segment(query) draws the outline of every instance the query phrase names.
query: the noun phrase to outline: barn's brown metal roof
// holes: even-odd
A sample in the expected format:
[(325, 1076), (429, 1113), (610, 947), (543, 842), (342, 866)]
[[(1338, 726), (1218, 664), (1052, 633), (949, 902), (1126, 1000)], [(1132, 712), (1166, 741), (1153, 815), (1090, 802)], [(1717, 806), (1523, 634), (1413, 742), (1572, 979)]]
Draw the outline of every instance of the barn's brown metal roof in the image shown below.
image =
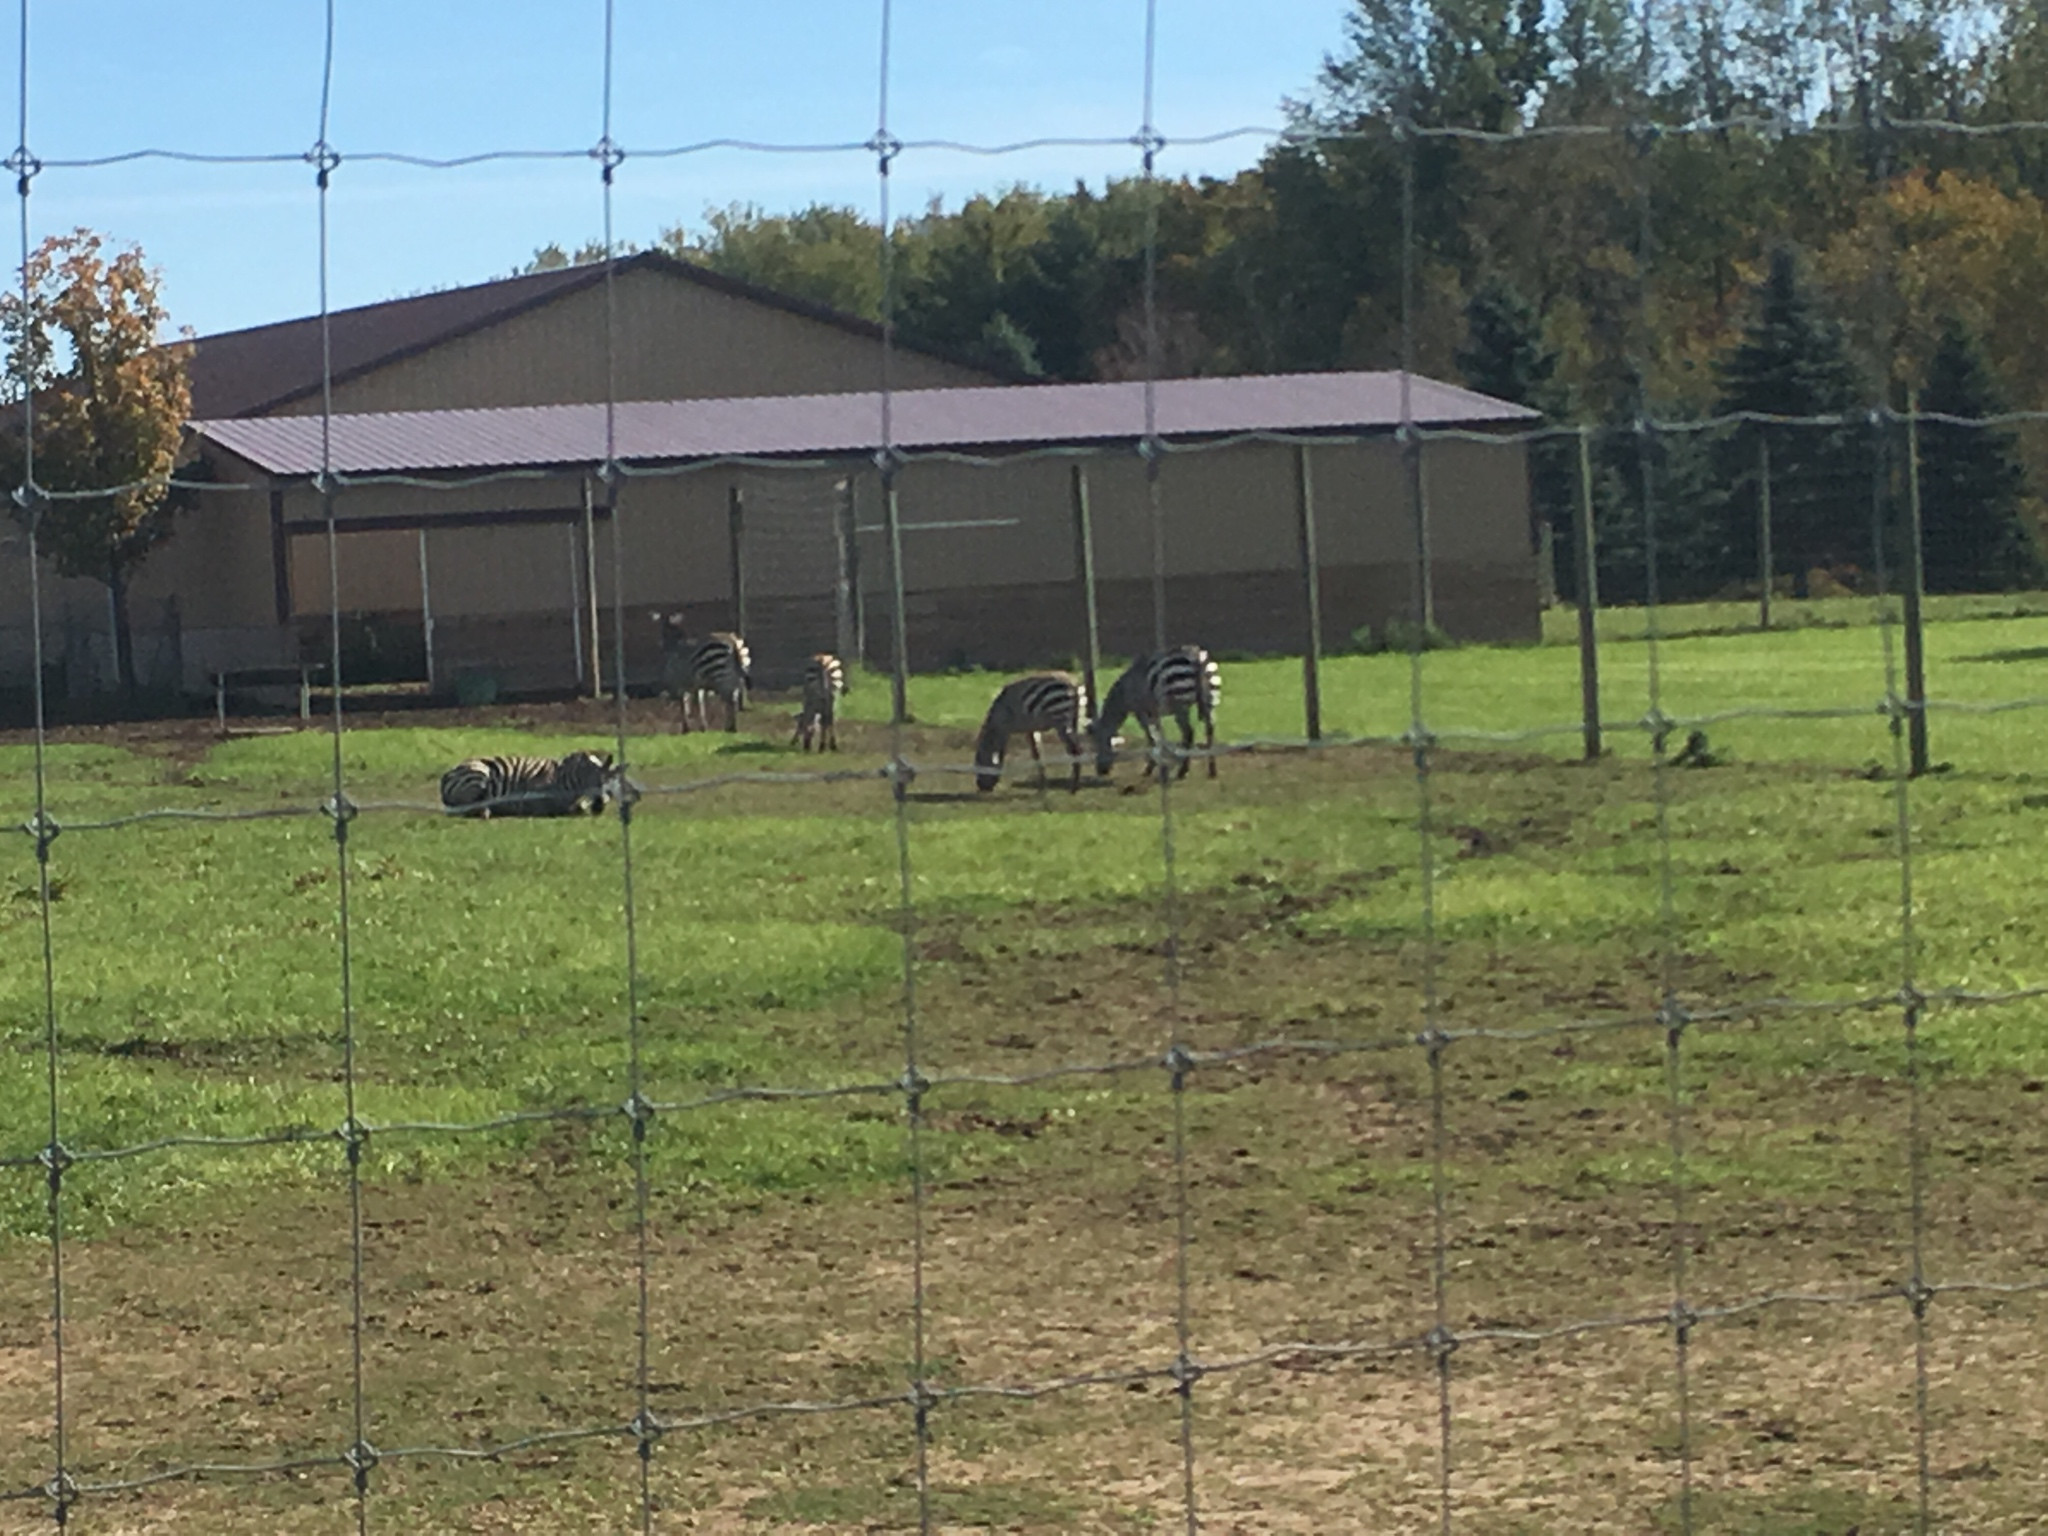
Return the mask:
[[(329, 468), (344, 474), (449, 473), (602, 463), (606, 455), (605, 410), (600, 403), (550, 406), (340, 415), (332, 418)], [(668, 463), (727, 457), (841, 456), (867, 452), (882, 440), (881, 397), (876, 391), (832, 394), (620, 403), (615, 410), (615, 457), (623, 463)], [(1016, 450), (1035, 446), (1133, 443), (1145, 434), (1144, 387), (1140, 382), (913, 389), (891, 395), (890, 440), (903, 450)], [(1402, 420), (1401, 375), (1395, 372), (1347, 372), (1164, 380), (1156, 385), (1156, 431), (1168, 440), (1244, 433), (1386, 430)], [(322, 420), (318, 415), (195, 421), (198, 434), (275, 476), (310, 476), (322, 468)], [(1452, 385), (1413, 375), (1410, 390), (1411, 419), (1425, 427), (1520, 426), (1539, 419), (1537, 412)]]
[[(335, 311), (329, 317), (334, 380), (341, 383), (603, 282), (605, 267), (600, 263), (578, 265)], [(188, 369), (194, 417), (204, 419), (259, 415), (318, 395), (322, 386), (322, 334), (318, 315), (195, 339)], [(871, 321), (720, 274), (655, 250), (619, 258), (615, 272), (649, 270), (880, 341), (882, 329)], [(899, 338), (897, 343), (1001, 377), (990, 364), (916, 346)]]

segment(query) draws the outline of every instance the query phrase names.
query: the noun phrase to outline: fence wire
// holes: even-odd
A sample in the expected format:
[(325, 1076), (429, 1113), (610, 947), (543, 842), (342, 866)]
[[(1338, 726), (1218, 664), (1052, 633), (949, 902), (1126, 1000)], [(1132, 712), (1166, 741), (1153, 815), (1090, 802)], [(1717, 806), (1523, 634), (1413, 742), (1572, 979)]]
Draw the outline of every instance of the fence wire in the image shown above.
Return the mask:
[[(933, 1529), (932, 1416), (978, 1399), (1023, 1402), (1134, 1384), (1170, 1383), (1177, 1398), (1180, 1514), (1190, 1536), (1202, 1528), (1195, 1386), (1204, 1378), (1256, 1371), (1302, 1371), (1405, 1355), (1427, 1363), (1436, 1384), (1437, 1525), (1451, 1532), (1458, 1509), (1453, 1357), (1461, 1348), (1531, 1346), (1629, 1329), (1671, 1335), (1680, 1530), (1696, 1528), (1692, 1337), (1701, 1325), (1805, 1308), (1908, 1307), (1912, 1321), (1917, 1529), (1933, 1529), (1928, 1310), (1942, 1296), (2016, 1297), (2048, 1293), (2048, 1281), (1930, 1280), (1927, 1265), (1928, 1113), (1923, 1028), (1932, 1010), (2003, 1007), (2048, 999), (2048, 987), (1981, 989), (1924, 986), (1916, 933), (1909, 723), (1939, 712), (1988, 716), (2048, 706), (2048, 696), (1982, 701), (1923, 699), (1901, 684), (1884, 510), (1892, 467), (1882, 452), (1872, 470), (1872, 532), (1882, 697), (1682, 715), (1666, 712), (1655, 443), (1745, 425), (1868, 427), (1879, 444), (1922, 422), (1981, 428), (2048, 422), (2042, 410), (1967, 417), (1874, 405), (1868, 412), (1661, 419), (1650, 409), (1647, 357), (1631, 350), (1639, 392), (1630, 432), (1637, 443), (1645, 587), (1647, 700), (1632, 728), (1647, 741), (1655, 816), (1658, 1000), (1653, 1011), (1552, 1020), (1517, 1028), (1456, 1026), (1440, 990), (1438, 756), (1453, 745), (1496, 749), (1580, 734), (1579, 719), (1506, 730), (1433, 726), (1424, 644), (1408, 649), (1408, 727), (1397, 734), (1242, 740), (1146, 760), (1148, 766), (1275, 752), (1402, 751), (1412, 763), (1422, 971), (1415, 1027), (1350, 1037), (1286, 1036), (1204, 1050), (1185, 1037), (1184, 911), (1172, 775), (1158, 772), (1162, 1024), (1158, 1050), (1005, 1074), (933, 1070), (920, 1035), (920, 926), (910, 789), (920, 778), (974, 773), (974, 764), (915, 760), (906, 732), (910, 666), (897, 480), (917, 463), (996, 466), (1101, 453), (1059, 444), (1000, 455), (902, 447), (894, 439), (898, 285), (890, 239), (881, 240), (880, 432), (871, 456), (882, 486), (893, 622), (891, 751), (881, 769), (722, 773), (662, 784), (635, 773), (626, 696), (626, 541), (618, 511), (634, 484), (710, 470), (839, 468), (843, 460), (726, 458), (671, 465), (620, 462), (615, 178), (630, 160), (672, 160), (724, 148), (774, 155), (872, 155), (881, 229), (892, 229), (892, 170), (907, 152), (1003, 156), (1042, 148), (1135, 147), (1144, 187), (1142, 431), (1130, 445), (1144, 466), (1155, 648), (1170, 643), (1167, 516), (1160, 472), (1169, 459), (1258, 443), (1303, 447), (1366, 442), (1362, 434), (1245, 432), (1189, 444), (1159, 433), (1158, 157), (1170, 149), (1251, 137), (1301, 145), (1384, 138), (1401, 148), (1400, 447), (1416, 615), (1430, 614), (1434, 559), (1422, 453), (1429, 442), (1546, 443), (1584, 434), (1580, 427), (1477, 433), (1418, 422), (1409, 384), (1419, 370), (1415, 152), (1431, 140), (1509, 146), (1544, 140), (1615, 140), (1640, 150), (1635, 281), (1641, 345), (1653, 336), (1655, 146), (1659, 137), (1732, 133), (1992, 136), (2048, 133), (2048, 121), (1971, 124), (1913, 118), (1838, 125), (1735, 115), (1647, 125), (1535, 126), (1502, 133), (1390, 119), (1354, 133), (1247, 127), (1174, 139), (1155, 125), (1156, 3), (1146, 0), (1141, 125), (1132, 137), (1042, 137), (982, 145), (947, 139), (899, 140), (890, 132), (891, 3), (881, 0), (876, 131), (862, 142), (806, 144), (720, 139), (628, 150), (613, 139), (614, 13), (606, 3), (600, 133), (595, 147), (499, 149), (452, 157), (338, 149), (328, 141), (337, 5), (326, 0), (316, 139), (310, 151), (203, 155), (157, 145), (99, 157), (40, 159), (29, 151), (30, 0), (20, 0), (19, 143), (6, 163), (17, 175), (23, 305), (28, 306), (32, 187), (38, 175), (147, 161), (242, 166), (306, 163), (315, 171), (321, 357), (319, 492), (328, 567), (330, 792), (321, 803), (252, 809), (167, 807), (59, 824), (51, 812), (38, 523), (50, 502), (169, 484), (216, 496), (235, 488), (175, 478), (85, 491), (47, 491), (35, 481), (36, 390), (21, 379), (25, 470), (14, 496), (27, 524), (33, 662), (33, 812), (26, 824), (36, 866), (47, 1136), (37, 1151), (0, 1155), (0, 1169), (41, 1169), (46, 1189), (51, 1400), (48, 1480), (0, 1492), (0, 1504), (43, 1502), (59, 1528), (83, 1501), (198, 1479), (233, 1481), (323, 1470), (349, 1476), (357, 1531), (370, 1530), (380, 1465), (503, 1460), (524, 1451), (593, 1442), (630, 1443), (638, 1460), (636, 1517), (643, 1532), (655, 1525), (654, 1459), (663, 1437), (766, 1419), (907, 1412), (920, 1531)], [(351, 800), (348, 781), (339, 502), (378, 485), (446, 491), (538, 478), (542, 470), (437, 477), (352, 471), (336, 464), (328, 193), (345, 163), (391, 163), (440, 172), (529, 159), (591, 160), (599, 174), (604, 256), (604, 443), (592, 466), (611, 512), (611, 631), (628, 1096), (622, 1105), (561, 1105), (461, 1120), (367, 1120), (359, 1111), (359, 1036), (349, 835), (364, 815), (442, 815), (438, 802)], [(219, 824), (317, 815), (330, 821), (334, 844), (341, 1123), (244, 1136), (166, 1135), (117, 1146), (66, 1143), (52, 862), (60, 833), (118, 833), (161, 822)], [(66, 1173), (74, 1168), (163, 1155), (234, 1157), (266, 1148), (333, 1146), (349, 1210), (349, 1442), (317, 1455), (177, 1464), (130, 1478), (82, 1477), (69, 1448), (75, 1402), (67, 1387)], [(393, 1138), (445, 1138), (618, 1118), (630, 1129), (634, 1351), (629, 1416), (477, 1446), (379, 1446), (365, 1356), (365, 1150)], [(655, 1097), (648, 1077), (633, 834), (636, 804), (740, 784), (791, 787), (886, 783), (892, 803), (901, 973), (901, 1075), (818, 1084), (743, 1086), (675, 1100)], [(901, 1390), (835, 1399), (768, 1398), (714, 1411), (665, 1415), (652, 1404), (652, 1145), (666, 1123), (731, 1104), (802, 1105), (856, 1097), (900, 1103), (908, 1164), (909, 1375)], [(929, 1096), (950, 1088), (1035, 1088), (1151, 1074), (1163, 1082), (1169, 1108), (1173, 1209), (1172, 1357), (1114, 1360), (1037, 1381), (942, 1383), (928, 1360), (926, 1269), (931, 1178), (924, 1138)], [(1197, 1078), (1274, 1062), (1418, 1052), (1428, 1078), (1431, 1326), (1419, 1335), (1334, 1340), (1280, 1339), (1234, 1356), (1207, 1356), (1196, 1346), (1188, 1090)], [(1663, 1065), (1669, 1169), (1669, 1307), (1524, 1326), (1457, 1326), (1451, 1296), (1451, 1062), (1472, 1048), (1638, 1032)], [(1850, 995), (1698, 1001), (1683, 996), (1671, 786), (1673, 733), (1736, 722), (1872, 718), (1886, 722), (1898, 883), (1896, 988)], [(1898, 1011), (1907, 1066), (1908, 1276), (1897, 1283), (1847, 1291), (1769, 1289), (1715, 1300), (1696, 1295), (1687, 1260), (1696, 1235), (1689, 1203), (1687, 1044), (1710, 1031)]]

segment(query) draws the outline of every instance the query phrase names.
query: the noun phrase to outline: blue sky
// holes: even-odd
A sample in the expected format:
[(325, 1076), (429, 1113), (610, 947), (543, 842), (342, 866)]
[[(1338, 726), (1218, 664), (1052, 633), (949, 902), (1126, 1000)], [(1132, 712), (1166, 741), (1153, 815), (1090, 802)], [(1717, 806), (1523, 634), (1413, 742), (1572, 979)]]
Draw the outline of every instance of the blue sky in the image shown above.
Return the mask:
[[(317, 309), (317, 214), (312, 172), (304, 163), (204, 165), (153, 160), (89, 169), (47, 163), (153, 148), (212, 154), (299, 155), (317, 138), (323, 5), (309, 0), (29, 0), (29, 148), (45, 164), (30, 201), (32, 239), (83, 224), (141, 246), (160, 269), (174, 320), (204, 333), (291, 317)], [(602, 206), (595, 164), (579, 157), (429, 170), (348, 158), (382, 150), (443, 158), (494, 150), (587, 150), (601, 132), (602, 0), (339, 0), (329, 140), (344, 157), (330, 193), (330, 297), (336, 308), (505, 274), (550, 240), (572, 245), (601, 233)], [(869, 153), (773, 154), (727, 149), (664, 158), (641, 152), (723, 138), (790, 144), (860, 143), (876, 129), (880, 0), (616, 0), (613, 138), (628, 151), (613, 192), (617, 237), (641, 241), (735, 201), (783, 211), (822, 200), (876, 211), (876, 177)], [(894, 0), (890, 127), (896, 137), (996, 144), (1043, 136), (1128, 138), (1142, 121), (1144, 0)], [(1171, 140), (1281, 123), (1280, 98), (1306, 92), (1324, 55), (1339, 46), (1345, 0), (1159, 0), (1155, 124)], [(982, 156), (941, 149), (905, 151), (892, 177), (895, 213), (1021, 182), (1055, 188), (1136, 170), (1137, 150), (1122, 144)], [(1227, 174), (1255, 161), (1265, 141), (1250, 135), (1207, 147), (1167, 148), (1162, 174)], [(19, 58), (11, 7), (3, 30), (11, 145)]]

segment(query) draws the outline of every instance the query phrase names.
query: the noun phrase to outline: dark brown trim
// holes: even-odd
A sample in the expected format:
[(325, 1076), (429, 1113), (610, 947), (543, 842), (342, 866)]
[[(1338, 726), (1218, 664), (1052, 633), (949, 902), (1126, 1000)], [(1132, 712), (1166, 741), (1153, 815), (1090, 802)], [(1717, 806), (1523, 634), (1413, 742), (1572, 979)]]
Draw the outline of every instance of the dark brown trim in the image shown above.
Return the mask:
[[(433, 530), (453, 528), (578, 524), (585, 516), (584, 509), (579, 506), (453, 512), (435, 515), (396, 515), (336, 518), (333, 526), (338, 533)], [(304, 518), (278, 524), (286, 535), (299, 536), (324, 533), (329, 525), (324, 518)], [(597, 507), (595, 517), (601, 522), (612, 516), (609, 506)], [(274, 492), (274, 508), (281, 506), (281, 496)]]
[(276, 620), (281, 626), (292, 621), (292, 607), (289, 562), (289, 541), (284, 513), (285, 494), (282, 488), (272, 481), (269, 499), (269, 511)]

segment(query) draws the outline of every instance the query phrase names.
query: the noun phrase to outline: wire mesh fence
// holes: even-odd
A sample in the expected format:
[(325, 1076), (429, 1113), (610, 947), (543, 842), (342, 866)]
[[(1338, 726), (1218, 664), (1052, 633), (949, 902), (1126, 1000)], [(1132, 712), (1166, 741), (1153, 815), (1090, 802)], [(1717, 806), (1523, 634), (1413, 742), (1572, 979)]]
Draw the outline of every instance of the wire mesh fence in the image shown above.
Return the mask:
[[(637, 458), (623, 449), (613, 195), (634, 164), (708, 147), (627, 148), (612, 139), (612, 14), (595, 166), (604, 224), (601, 441), (586, 463), (463, 475), (340, 468), (328, 303), (328, 191), (350, 163), (383, 160), (451, 172), (526, 151), (433, 160), (328, 141), (334, 7), (313, 150), (151, 159), (305, 163), (318, 193), (323, 351), (318, 468), (293, 489), (319, 552), (329, 690), (325, 779), (266, 781), (275, 798), (178, 805), (140, 785), (97, 795), (52, 751), (33, 458), (15, 496), (26, 518), (35, 723), (26, 821), (42, 1115), (0, 1145), (0, 1171), (37, 1191), (47, 1307), (34, 1376), (46, 1386), (36, 1475), (10, 1467), (0, 1515), (59, 1525), (174, 1484), (346, 1489), (357, 1528), (408, 1521), (413, 1473), (553, 1481), (593, 1445), (630, 1448), (630, 1513), (643, 1531), (693, 1488), (675, 1481), (705, 1437), (734, 1426), (875, 1419), (904, 1458), (902, 1521), (944, 1525), (974, 1438), (1024, 1445), (1032, 1404), (1145, 1403), (1151, 1460), (1115, 1497), (1194, 1532), (1219, 1509), (1252, 1529), (1245, 1466), (1287, 1469), (1288, 1453), (1233, 1445), (1223, 1477), (1204, 1476), (1241, 1386), (1413, 1367), (1378, 1417), (1403, 1435), (1398, 1515), (1366, 1513), (1341, 1479), (1307, 1496), (1322, 1524), (1448, 1529), (1511, 1509), (1516, 1464), (1545, 1454), (1502, 1427), (1501, 1393), (1535, 1352), (1626, 1337), (1586, 1378), (1634, 1396), (1618, 1432), (1653, 1465), (1610, 1495), (1679, 1530), (1739, 1521), (1716, 1413), (1748, 1343), (1775, 1365), (1799, 1355), (1769, 1319), (1890, 1315), (1846, 1346), (1908, 1428), (1878, 1481), (1920, 1531), (1972, 1475), (1941, 1440), (1970, 1440), (1940, 1355), (2028, 1323), (2016, 1308), (2048, 1284), (2025, 1246), (1987, 1272), (1944, 1236), (1932, 1206), (1934, 1021), (2018, 1019), (2048, 993), (2021, 967), (1925, 959), (1921, 784), (1953, 727), (1958, 757), (2048, 695), (1929, 695), (1922, 598), (1964, 584), (1987, 552), (1922, 520), (1926, 453), (2048, 416), (1962, 418), (1883, 399), (1837, 413), (1666, 418), (1633, 379), (1633, 410), (1594, 428), (1533, 420), (1444, 425), (1419, 404), (1418, 161), (1434, 147), (1530, 155), (1563, 139), (1626, 169), (1629, 271), (1609, 320), (1656, 343), (1658, 147), (1704, 135), (1915, 137), (2039, 130), (1718, 118), (1510, 131), (1421, 125), (1396, 114), (1358, 134), (1290, 132), (1296, 142), (1392, 146), (1399, 184), (1396, 405), (1388, 421), (1175, 434), (1164, 427), (1158, 199), (1142, 243), (1142, 332), (1130, 408), (1105, 443), (904, 445), (891, 242), (883, 240), (873, 441), (839, 453)], [(484, 858), (473, 886), (556, 884), (576, 898), (543, 945), (471, 912), (475, 949), (437, 960), (379, 905), (411, 855), (389, 827), (444, 817), (377, 762), (347, 702), (349, 592), (397, 495), (526, 516), (536, 552), (466, 549), (459, 528), (400, 530), (417, 561), (429, 682), (460, 672), (462, 585), (500, 587), (491, 559), (531, 575), (553, 625), (535, 645), (604, 706), (616, 774), (617, 842), (529, 845)], [(106, 1452), (105, 1412), (126, 1389), (102, 1344), (81, 1345), (104, 1169), (169, 1163), (298, 1180), (333, 1372), (313, 1425), (219, 1441), (280, 1446), (273, 1455)], [(152, 859), (266, 822), (264, 853), (330, 913), (294, 942), (278, 1053), (317, 1087), (246, 1132), (245, 1105), (166, 1098), (115, 1113), (78, 1057), (90, 985), (66, 979), (104, 930), (66, 934), (67, 863), (104, 838)], [(494, 1174), (605, 1190), (609, 1227), (582, 1235), (609, 1291), (576, 1317), (524, 1316), (550, 1351), (565, 1331), (609, 1357), (600, 1387), (445, 1438), (418, 1400), (463, 1391), (465, 1371), (421, 1323), (411, 1344), (431, 1389), (392, 1362), (419, 1286), (378, 1207), (473, 1173), (436, 1160), (474, 1145)], [(863, 1206), (813, 1334), (872, 1307), (894, 1344), (859, 1341), (821, 1371), (798, 1350), (760, 1359), (773, 1331), (692, 1334), (691, 1272), (675, 1263), (693, 1220), (713, 1220), (719, 1168), (783, 1157), (882, 1170), (901, 1198)], [(1710, 896), (1700, 831), (1777, 834), (1755, 805), (1716, 803), (1717, 741), (1767, 767), (1770, 814), (1840, 815), (1833, 786), (1875, 785), (1884, 819), (1841, 887), (1804, 886), (1791, 901), (1841, 903), (1862, 925), (1843, 954), (1784, 953), (1755, 975), (1716, 964), (1712, 950), (1744, 901)], [(1882, 1254), (1848, 1262), (1724, 1261), (1714, 1251), (1743, 1142), (1797, 1160), (1766, 1117), (1724, 1109), (1717, 1078), (1750, 1052), (1793, 1094), (1808, 1068), (1854, 1084), (1858, 1146), (1891, 1174), (1854, 1187), (1830, 1240)], [(726, 624), (755, 642), (757, 683), (772, 694), (833, 650), (887, 674), (866, 761), (751, 767), (759, 733), (685, 755), (665, 707), (637, 701), (658, 670), (658, 628), (670, 610), (696, 635)], [(1048, 734), (1039, 791), (990, 806), (963, 749), (996, 686), (1031, 667), (1070, 672), (1099, 706), (1122, 662), (1200, 642), (1226, 657), (1214, 748), (1158, 739), (1121, 745), (1085, 731), (1089, 712), (1013, 723)], [(1673, 654), (1671, 600), (1717, 595), (1676, 511), (1703, 477), (1735, 488), (1757, 643), (1823, 582), (1869, 604), (1860, 655), (1832, 652), (1820, 691), (1761, 649), (1729, 697), (1709, 696), (1691, 653)], [(866, 998), (833, 1050), (777, 1058), (789, 1076), (681, 1061), (671, 1038), (694, 990), (771, 1034), (804, 981), (806, 931), (852, 905), (865, 936), (834, 984)], [(602, 1040), (571, 1092), (543, 1079), (438, 1099), (378, 1059), (426, 1017), (565, 1019)], [(1606, 861), (1646, 942), (1618, 960), (1590, 940), (1503, 957), (1500, 891), (1470, 876), (1511, 837), (1542, 847), (1544, 804), (1574, 772), (1607, 773), (1582, 814), (1600, 829), (1543, 866), (1544, 896), (1561, 915), (1542, 935), (1596, 934), (1625, 920), (1599, 905), (1569, 912), (1580, 864)], [(1101, 1223), (1097, 1190), (995, 1188), (950, 1145), (966, 1129), (1031, 1142), (1114, 1098), (1117, 1217)], [(1506, 700), (1485, 678), (1505, 652), (1438, 652), (1495, 619), (1533, 639), (1539, 590), (1528, 503), (1551, 519), (1561, 590), (1578, 594), (1579, 666)], [(1509, 1229), (1596, 1195), (1637, 1235), (1615, 1274), (1578, 1267), (1517, 1299), (1522, 1270), (1488, 1278), (1488, 1312), (1468, 1298)], [(1552, 1093), (1598, 1119), (1601, 1083), (1650, 1070), (1615, 1142), (1576, 1162), (1506, 1158), (1519, 1105)], [(728, 839), (777, 879), (819, 878), (831, 860), (833, 896), (771, 912), (721, 911), (691, 862)], [(900, 141), (890, 132), (891, 10), (880, 7), (878, 114), (872, 138), (880, 226), (891, 228), (891, 175), (904, 154), (1023, 147)], [(39, 177), (104, 162), (32, 154), (25, 0), (17, 173), (24, 270)], [(1257, 1227), (1264, 1197), (1360, 1226), (1344, 1245), (1297, 1247)], [(1170, 141), (1154, 122), (1152, 7), (1130, 148), (1145, 184)], [(1288, 1139), (1284, 1121), (1341, 1102), (1348, 1160)], [(1602, 641), (1602, 597), (1641, 611), (1641, 646)], [(1298, 770), (1311, 787), (1307, 825), (1262, 818)], [(1021, 1258), (969, 1261), (975, 1243), (1043, 1244), (1058, 1257), (1044, 1272)], [(1298, 945), (1242, 986), (1218, 956)], [(1830, 496), (1865, 515), (1852, 546), (1812, 511)], [(1949, 1303), (1993, 1308), (1982, 1333), (1939, 1333)], [(1021, 1041), (1049, 1006), (1106, 1022)], [(723, 972), (680, 952), (714, 933), (736, 958)], [(1300, 1311), (1250, 1300), (1265, 1282), (1289, 1279)], [(991, 867), (1019, 866), (1021, 900), (999, 901)], [(1117, 972), (1114, 1005), (1064, 989)], [(170, 1048), (139, 1022), (117, 1055)], [(1311, 1186), (1259, 1184), (1270, 1155)], [(774, 1309), (770, 1277), (726, 1302)], [(22, 390), (21, 436), (36, 444), (37, 394)], [(849, 145), (745, 145), (761, 152), (842, 153)], [(1013, 844), (978, 829), (1034, 817)]]

